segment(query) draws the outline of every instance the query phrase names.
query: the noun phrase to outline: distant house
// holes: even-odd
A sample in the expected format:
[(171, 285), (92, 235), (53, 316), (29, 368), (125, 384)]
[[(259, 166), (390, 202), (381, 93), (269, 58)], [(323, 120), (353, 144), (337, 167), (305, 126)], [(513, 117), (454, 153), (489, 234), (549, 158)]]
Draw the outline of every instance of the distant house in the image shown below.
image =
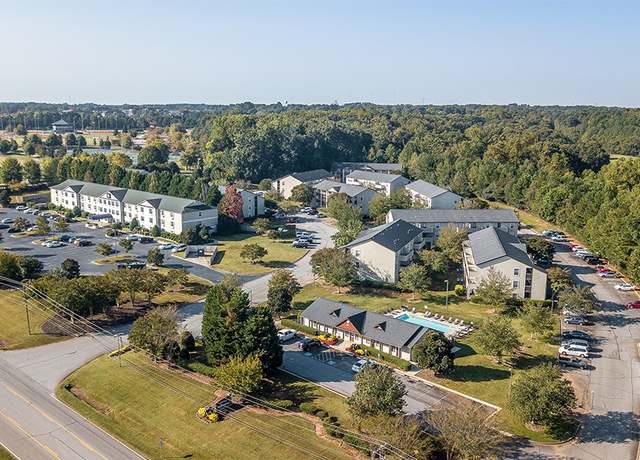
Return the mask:
[(468, 240), (463, 245), (463, 263), (468, 297), (472, 295), (481, 283), (488, 275), (489, 271), (493, 269), (502, 274), (511, 282), (512, 294), (515, 298), (542, 300), (546, 298), (547, 275), (545, 270), (534, 264), (526, 250), (526, 245), (515, 236), (493, 226), (470, 234)]
[(349, 251), (354, 260), (360, 279), (394, 283), (398, 281), (401, 269), (409, 265), (414, 259), (415, 251), (421, 249), (424, 244), (421, 229), (403, 220), (398, 220), (391, 223), (384, 224), (364, 231), (354, 240), (343, 247)]
[(389, 223), (398, 220), (403, 220), (417, 226), (422, 230), (426, 246), (429, 247), (434, 246), (442, 229), (447, 228), (458, 230), (466, 230), (470, 233), (489, 227), (498, 228), (516, 237), (520, 223), (514, 211), (505, 209), (455, 209), (447, 210), (425, 209), (392, 209), (387, 214), (385, 222)]
[(413, 205), (431, 209), (456, 209), (462, 202), (462, 197), (448, 190), (422, 180), (417, 180), (406, 185), (405, 187), (411, 197)]
[(331, 176), (329, 172), (323, 169), (317, 169), (309, 171), (293, 173), (279, 178), (272, 182), (272, 189), (280, 194), (283, 198), (287, 199), (291, 198), (292, 189), (296, 186), (304, 183), (311, 184), (327, 178)]
[(403, 187), (409, 183), (409, 179), (397, 174), (389, 174), (359, 170), (355, 170), (346, 176), (346, 184), (359, 185), (372, 189), (388, 196), (396, 190)]
[(402, 167), (400, 163), (385, 163), (363, 162), (340, 162), (335, 164), (334, 169), (336, 177), (339, 177), (341, 181), (345, 181), (347, 175), (356, 170), (360, 170), (379, 173), (392, 174), (398, 174), (402, 172)]
[(354, 185), (328, 180), (322, 180), (312, 186), (314, 190), (314, 199), (312, 204), (318, 207), (325, 207), (330, 197), (340, 193), (345, 194), (349, 202), (355, 207), (364, 215), (368, 215), (369, 202), (376, 194), (376, 192), (368, 188), (358, 185)]
[[(263, 215), (265, 211), (265, 201), (262, 195), (249, 190), (237, 188), (237, 190), (241, 195), (243, 202), (242, 210), (244, 218), (252, 218)], [(222, 195), (224, 195), (227, 187), (225, 186), (219, 186), (218, 189)]]
[(318, 298), (301, 313), (301, 321), (303, 325), (327, 334), (332, 334), (347, 342), (365, 345), (408, 361), (412, 361), (412, 351), (415, 346), (429, 329), (422, 326), (388, 316), (355, 307), (349, 304), (332, 301), (324, 298)]
[(66, 120), (61, 119), (52, 124), (52, 128), (53, 132), (57, 134), (66, 133), (70, 133), (74, 131), (74, 127), (65, 121)]

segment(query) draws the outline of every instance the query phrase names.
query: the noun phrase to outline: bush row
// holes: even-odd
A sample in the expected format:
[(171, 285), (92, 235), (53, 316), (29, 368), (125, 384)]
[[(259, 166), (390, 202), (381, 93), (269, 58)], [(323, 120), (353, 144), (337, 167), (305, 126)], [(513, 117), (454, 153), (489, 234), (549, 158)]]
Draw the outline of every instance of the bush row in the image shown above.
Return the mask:
[(309, 335), (316, 336), (319, 334), (319, 331), (301, 324), (298, 321), (290, 319), (282, 319), (281, 322), (282, 326), (302, 332)]
[(341, 439), (346, 443), (355, 448), (367, 454), (370, 452), (370, 447), (368, 443), (362, 439), (341, 431), (337, 417), (329, 415), (326, 411), (320, 409), (311, 403), (304, 402), (299, 405), (299, 409), (303, 412), (317, 417), (322, 420), (323, 427), (327, 434), (335, 438)]
[(379, 359), (387, 364), (405, 371), (411, 370), (411, 364), (410, 362), (387, 353), (382, 352), (379, 350), (369, 346), (363, 344), (359, 344), (360, 347), (367, 351), (368, 355), (375, 358)]

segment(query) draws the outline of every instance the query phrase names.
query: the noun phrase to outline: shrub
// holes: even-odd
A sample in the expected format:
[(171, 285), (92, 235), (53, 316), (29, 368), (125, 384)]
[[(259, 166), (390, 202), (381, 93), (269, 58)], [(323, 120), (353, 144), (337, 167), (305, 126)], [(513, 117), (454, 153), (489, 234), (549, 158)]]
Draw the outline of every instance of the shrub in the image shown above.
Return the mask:
[(131, 345), (127, 345), (119, 349), (117, 349), (109, 353), (108, 357), (116, 357), (118, 356), (126, 353), (132, 349)]
[(299, 408), (302, 412), (313, 415), (315, 415), (318, 410), (316, 406), (311, 403), (305, 402), (301, 403), (300, 402)]
[(326, 411), (322, 410), (318, 410), (315, 414), (318, 418), (323, 419), (325, 419), (328, 415), (328, 413)]
[(193, 351), (195, 348), (195, 344), (196, 346), (195, 340), (191, 332), (185, 330), (181, 336), (180, 343), (181, 341), (181, 347), (186, 349), (189, 351)]
[(218, 414), (214, 412), (212, 412), (207, 416), (208, 420), (214, 423), (218, 421)]
[(180, 350), (179, 355), (180, 359), (186, 361), (188, 361), (190, 358), (190, 353), (188, 349), (183, 347)]
[(323, 423), (323, 427), (328, 435), (337, 438), (342, 438), (345, 434), (339, 429), (339, 425), (337, 424), (332, 423), (327, 420), (326, 419)]
[(350, 434), (345, 434), (343, 437), (343, 441), (348, 444), (357, 449), (365, 453), (369, 454), (370, 450), (370, 447), (368, 443), (362, 439), (354, 436)]
[(411, 369), (411, 363), (408, 361), (380, 351), (374, 348), (364, 345), (360, 345), (360, 347), (366, 350), (371, 357), (377, 358), (385, 363), (402, 370), (407, 371)]
[(275, 400), (271, 401), (272, 405), (279, 409), (286, 410), (291, 409), (294, 405), (293, 401), (285, 399), (283, 400)]
[(459, 284), (456, 284), (454, 288), (454, 291), (455, 295), (462, 297), (465, 293), (465, 289), (463, 285)]
[(198, 373), (202, 374), (206, 376), (213, 377), (214, 375), (214, 368), (203, 363), (199, 362), (194, 362), (187, 364), (187, 368), (192, 371)]

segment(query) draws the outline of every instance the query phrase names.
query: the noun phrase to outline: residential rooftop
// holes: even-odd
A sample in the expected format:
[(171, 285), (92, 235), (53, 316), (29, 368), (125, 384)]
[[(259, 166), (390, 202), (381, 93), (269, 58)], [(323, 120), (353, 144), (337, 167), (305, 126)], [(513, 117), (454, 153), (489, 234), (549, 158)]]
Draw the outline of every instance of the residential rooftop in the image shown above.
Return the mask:
[(387, 171), (391, 172), (396, 171), (401, 171), (403, 166), (399, 163), (387, 163), (365, 162), (338, 162), (335, 167), (340, 168), (349, 167), (355, 169), (369, 169), (377, 171)]
[(334, 190), (338, 193), (344, 193), (348, 196), (352, 197), (357, 195), (369, 189), (362, 186), (351, 184), (347, 184), (330, 180), (323, 180), (312, 186), (316, 189), (326, 191)]
[(362, 180), (371, 181), (382, 183), (390, 183), (400, 178), (401, 178), (408, 182), (408, 179), (401, 175), (397, 174), (378, 173), (378, 172), (360, 170), (356, 170), (349, 173), (346, 177), (358, 180)]
[(408, 222), (425, 223), (456, 223), (461, 222), (494, 223), (515, 223), (520, 222), (514, 210), (502, 209), (455, 209), (451, 210), (429, 209), (393, 209), (388, 212), (390, 217), (393, 221), (401, 219)]
[(373, 241), (395, 252), (397, 252), (420, 235), (422, 231), (417, 227), (403, 220), (399, 220), (374, 227), (361, 232), (353, 241), (344, 246), (348, 248), (369, 241)]
[(447, 192), (449, 192), (449, 190), (427, 182), (422, 180), (416, 180), (406, 185), (405, 188), (425, 196), (432, 198)]
[(525, 244), (520, 241), (517, 237), (503, 231), (494, 227), (489, 227), (470, 234), (467, 241), (472, 253), (474, 264), (480, 265), (500, 259), (504, 257), (509, 257), (527, 265), (534, 266), (534, 264), (527, 253)]
[(288, 175), (282, 176), (285, 177), (290, 176), (302, 182), (310, 182), (318, 180), (324, 179), (331, 176), (329, 172), (324, 169), (318, 169), (314, 170), (300, 172), (295, 172)]

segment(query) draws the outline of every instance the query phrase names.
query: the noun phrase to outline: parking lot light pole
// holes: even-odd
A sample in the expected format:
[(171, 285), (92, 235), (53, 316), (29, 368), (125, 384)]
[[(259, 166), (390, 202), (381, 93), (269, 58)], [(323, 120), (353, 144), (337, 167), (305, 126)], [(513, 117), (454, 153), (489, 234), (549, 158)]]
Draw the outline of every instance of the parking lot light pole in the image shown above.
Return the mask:
[(448, 312), (448, 302), (449, 284), (449, 279), (445, 280), (446, 286), (446, 290), (445, 307)]

